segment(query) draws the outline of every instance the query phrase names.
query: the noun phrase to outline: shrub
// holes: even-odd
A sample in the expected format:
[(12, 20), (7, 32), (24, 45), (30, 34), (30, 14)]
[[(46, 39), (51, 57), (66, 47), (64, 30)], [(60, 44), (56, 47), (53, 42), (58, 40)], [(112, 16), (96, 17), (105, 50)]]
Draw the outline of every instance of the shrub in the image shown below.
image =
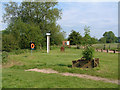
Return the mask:
[(16, 50), (14, 51), (16, 55), (24, 53), (24, 51), (20, 49), (18, 50)]
[(18, 43), (15, 38), (12, 34), (7, 34), (9, 35), (3, 35), (2, 38), (2, 49), (3, 51), (12, 52), (10, 51), (15, 50), (19, 49)]
[(80, 46), (77, 45), (77, 49), (80, 49)]
[(82, 52), (83, 56), (86, 60), (92, 60), (93, 59), (93, 55), (94, 49), (90, 46), (86, 46), (85, 50)]
[(7, 62), (8, 54), (7, 52), (3, 51), (2, 54), (2, 63), (6, 63)]

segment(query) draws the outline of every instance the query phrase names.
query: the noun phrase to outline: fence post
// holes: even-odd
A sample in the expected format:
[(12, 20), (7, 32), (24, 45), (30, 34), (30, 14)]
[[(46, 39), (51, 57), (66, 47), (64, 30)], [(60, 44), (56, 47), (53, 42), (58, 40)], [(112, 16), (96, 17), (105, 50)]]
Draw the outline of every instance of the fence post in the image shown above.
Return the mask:
[(101, 52), (103, 52), (103, 49), (101, 49)]
[(114, 51), (115, 54), (116, 52), (116, 50), (112, 50)]
[(105, 51), (106, 46), (104, 43), (104, 48), (103, 48)]
[(107, 53), (109, 53), (109, 50), (107, 48)]

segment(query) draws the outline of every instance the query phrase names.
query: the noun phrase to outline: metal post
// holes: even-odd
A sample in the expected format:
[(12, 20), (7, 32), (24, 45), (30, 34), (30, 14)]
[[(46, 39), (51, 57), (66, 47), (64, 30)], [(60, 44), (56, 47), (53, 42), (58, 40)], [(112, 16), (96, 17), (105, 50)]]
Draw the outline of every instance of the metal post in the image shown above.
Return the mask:
[(47, 36), (47, 53), (49, 53), (49, 36)]
[[(31, 50), (31, 56), (32, 54), (32, 48)], [(32, 41), (31, 42), (32, 44)]]
[(49, 53), (50, 47), (50, 33), (46, 33), (47, 37), (47, 53)]

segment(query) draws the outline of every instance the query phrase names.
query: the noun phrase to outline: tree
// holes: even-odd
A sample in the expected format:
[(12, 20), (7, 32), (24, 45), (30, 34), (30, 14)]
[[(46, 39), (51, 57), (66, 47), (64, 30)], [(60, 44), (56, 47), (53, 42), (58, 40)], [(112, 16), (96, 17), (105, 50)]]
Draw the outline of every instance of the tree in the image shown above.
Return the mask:
[(115, 37), (115, 43), (119, 43), (119, 37)]
[(36, 42), (37, 46), (46, 46), (46, 34), (47, 32), (51, 32), (51, 37), (52, 43), (50, 44), (60, 44), (64, 37), (64, 33), (59, 31), (61, 30), (60, 26), (55, 22), (59, 19), (61, 19), (61, 14), (62, 14), (61, 10), (55, 7), (58, 3), (56, 2), (21, 2), (21, 3), (18, 7), (18, 4), (14, 2), (9, 2), (11, 3), (5, 4), (5, 10), (6, 12), (3, 17), (5, 23), (6, 21), (9, 25), (6, 31), (8, 34), (12, 34), (18, 42), (19, 43), (19, 47), (23, 49), (24, 48), (29, 48), (29, 42), (32, 41)]
[(3, 21), (9, 23), (7, 24), (13, 23), (14, 23), (14, 22), (17, 18), (19, 14), (18, 13), (19, 9), (18, 8), (18, 4), (15, 2), (10, 2), (7, 4), (3, 4), (5, 5), (5, 9), (6, 13), (4, 13), (3, 17)]
[(89, 27), (85, 26), (84, 29), (85, 33), (84, 34), (83, 41), (83, 45), (85, 45), (92, 44), (91, 40), (90, 31), (90, 27), (88, 26)]
[(102, 43), (106, 43), (106, 38), (103, 37), (99, 39), (99, 42)]
[(94, 50), (91, 46), (87, 46), (83, 52), (82, 51), (83, 57), (87, 60), (92, 60), (94, 55), (93, 52), (94, 54)]
[(90, 26), (86, 26), (85, 24), (84, 31), (85, 31), (84, 33), (85, 37), (86, 35), (90, 35)]
[(72, 30), (68, 38), (69, 42), (70, 40), (71, 45), (76, 45), (81, 44), (82, 37), (79, 32), (77, 32), (73, 30)]
[(15, 49), (17, 49), (15, 50), (19, 49), (18, 43), (15, 38), (15, 37), (12, 36), (14, 35), (8, 34), (7, 35), (3, 35), (2, 42), (2, 50), (5, 51), (9, 52)]
[(91, 40), (91, 44), (95, 44), (98, 43), (98, 39), (94, 37), (92, 37)]
[(102, 38), (99, 39), (100, 42), (105, 43), (113, 43), (117, 42), (117, 38), (113, 32), (111, 31), (106, 32), (104, 33)]
[(114, 43), (115, 41), (115, 36), (113, 32), (111, 31), (107, 32), (106, 31), (103, 35), (105, 39), (106, 37), (106, 43)]

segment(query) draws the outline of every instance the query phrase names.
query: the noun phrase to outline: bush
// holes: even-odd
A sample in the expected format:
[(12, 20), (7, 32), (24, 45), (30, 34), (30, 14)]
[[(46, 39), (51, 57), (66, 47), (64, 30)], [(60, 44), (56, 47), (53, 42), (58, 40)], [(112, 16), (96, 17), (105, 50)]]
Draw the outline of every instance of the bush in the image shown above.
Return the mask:
[(17, 55), (19, 54), (31, 52), (30, 51), (29, 49), (17, 49), (19, 50), (14, 50), (13, 53)]
[(80, 49), (80, 46), (77, 46), (77, 49)]
[(3, 35), (2, 38), (2, 51), (11, 52), (12, 50), (16, 50), (19, 49), (18, 43), (15, 38), (12, 34), (7, 34), (9, 35)]
[(83, 57), (87, 60), (92, 60), (93, 58), (93, 54), (94, 50), (91, 46), (87, 46), (83, 52), (82, 51)]
[(2, 54), (2, 63), (6, 63), (7, 62), (8, 54), (7, 52), (3, 51)]
[(16, 55), (24, 53), (24, 51), (22, 50), (15, 50), (15, 53)]

